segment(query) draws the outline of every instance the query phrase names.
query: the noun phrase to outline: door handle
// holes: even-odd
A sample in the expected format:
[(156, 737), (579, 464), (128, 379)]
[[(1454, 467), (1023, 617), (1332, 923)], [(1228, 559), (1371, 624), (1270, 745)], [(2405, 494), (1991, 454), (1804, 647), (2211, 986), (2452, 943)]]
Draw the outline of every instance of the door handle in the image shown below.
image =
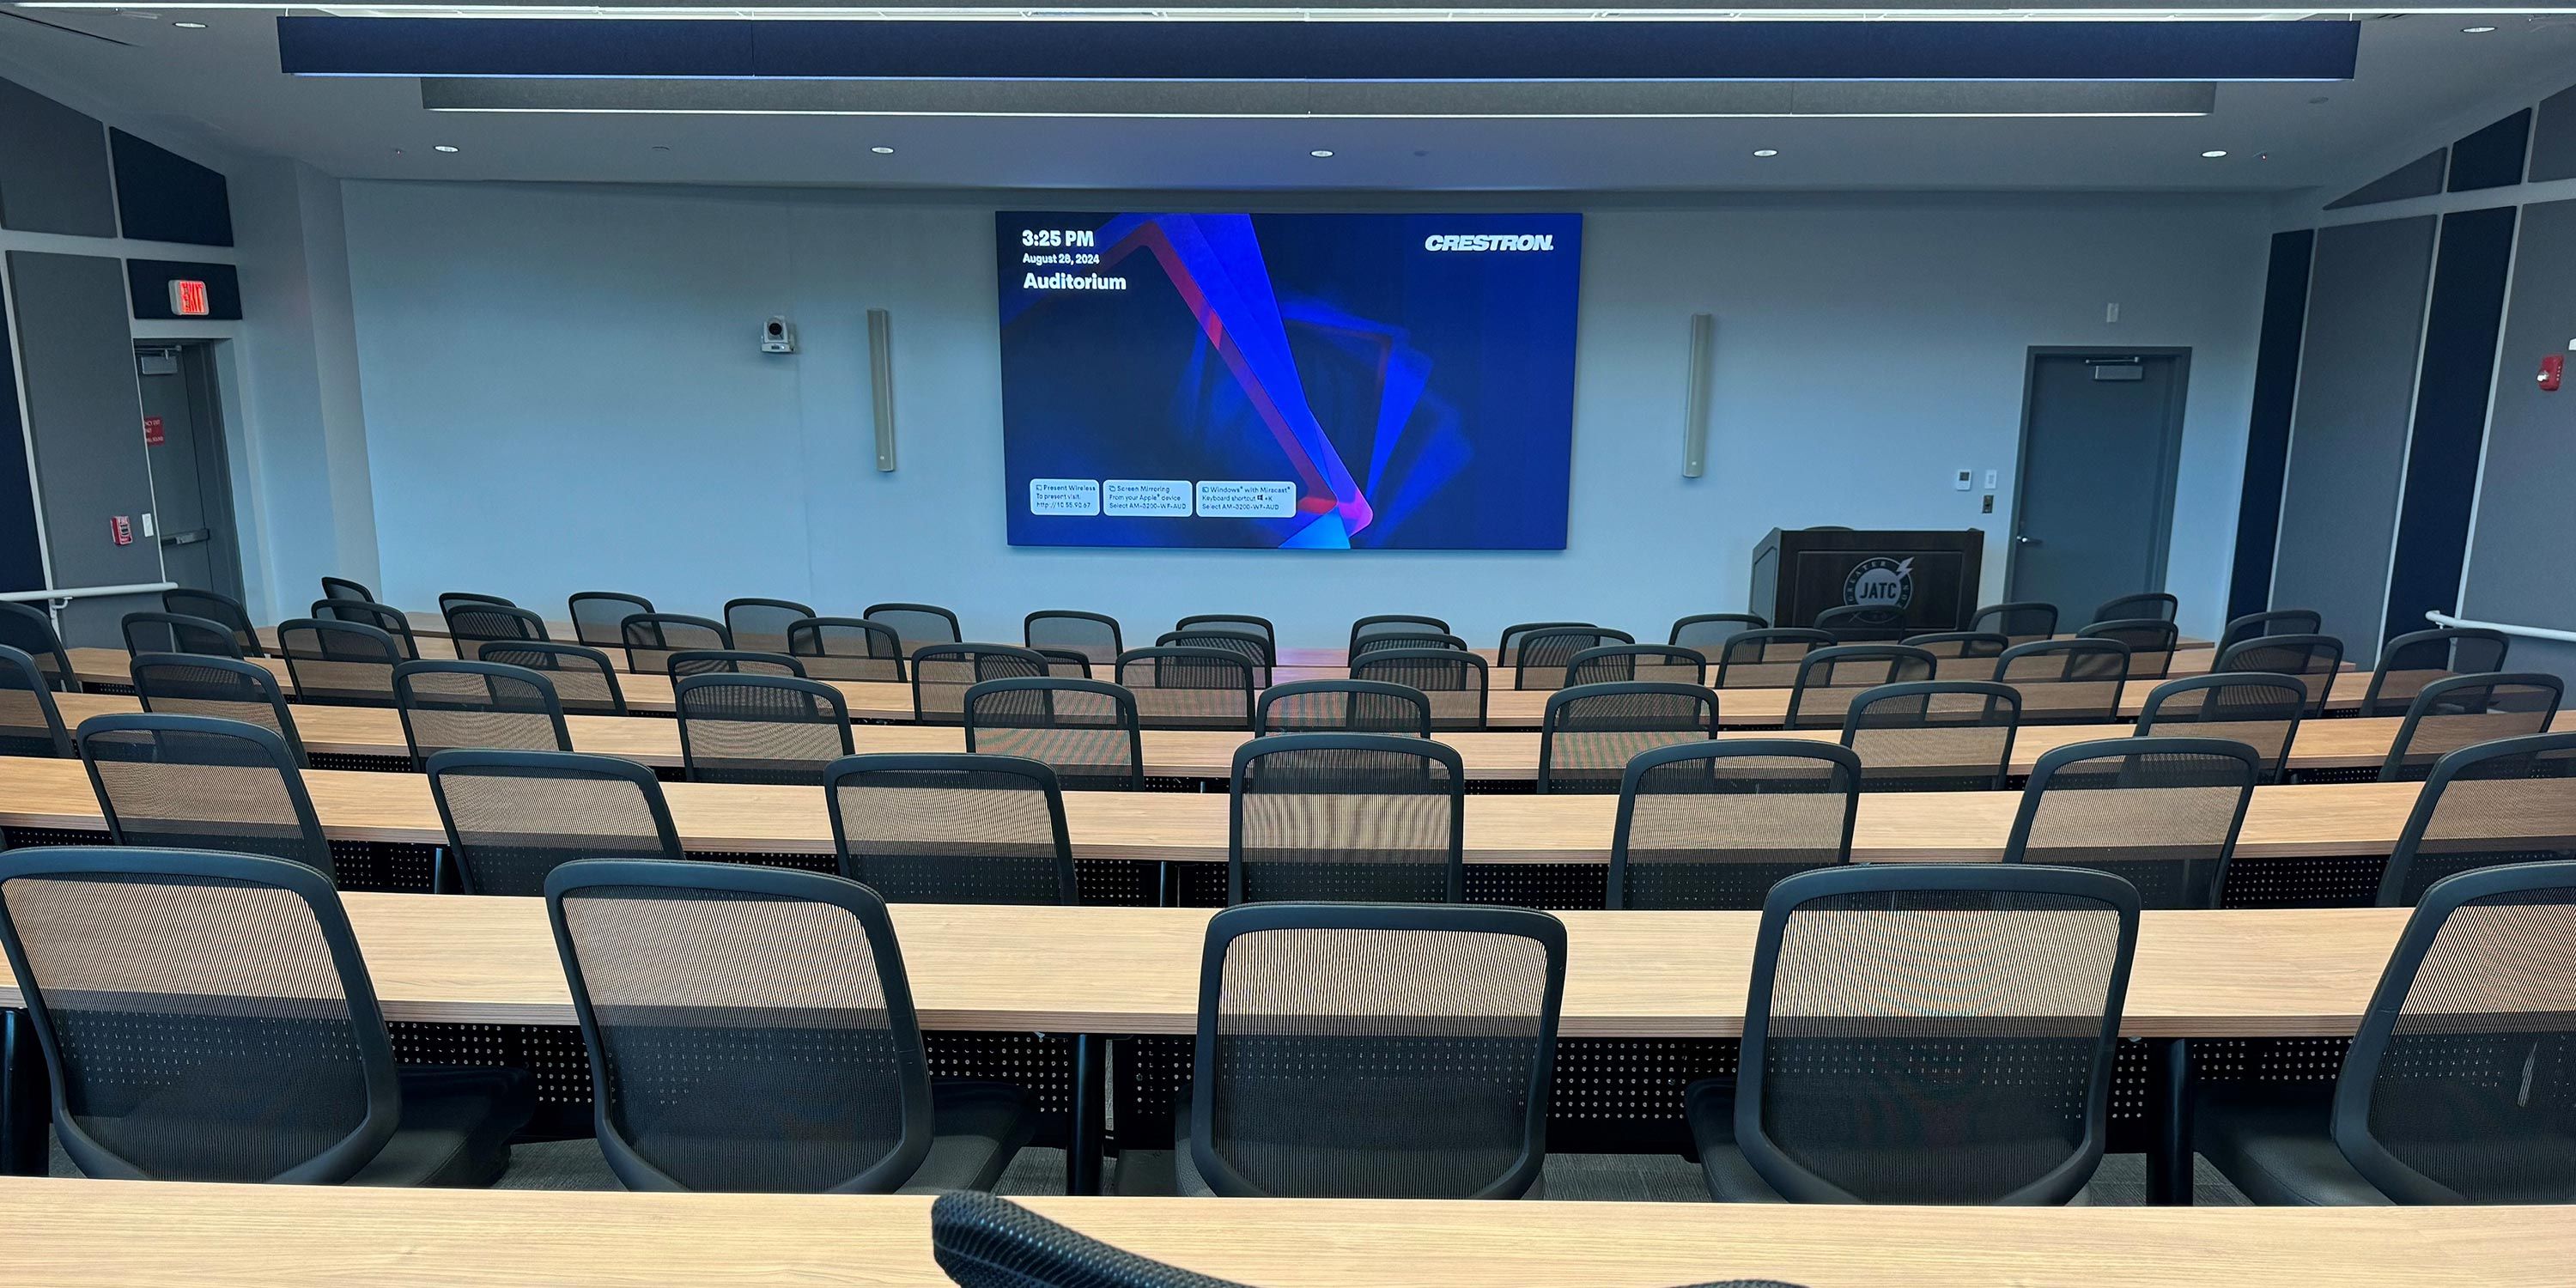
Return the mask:
[(2042, 544), (2042, 540), (2021, 535), (2016, 535), (2014, 539), (2017, 544), (2026, 546)]
[(162, 546), (167, 547), (183, 546), (209, 541), (211, 534), (210, 530), (202, 528), (183, 532), (166, 534), (161, 539)]

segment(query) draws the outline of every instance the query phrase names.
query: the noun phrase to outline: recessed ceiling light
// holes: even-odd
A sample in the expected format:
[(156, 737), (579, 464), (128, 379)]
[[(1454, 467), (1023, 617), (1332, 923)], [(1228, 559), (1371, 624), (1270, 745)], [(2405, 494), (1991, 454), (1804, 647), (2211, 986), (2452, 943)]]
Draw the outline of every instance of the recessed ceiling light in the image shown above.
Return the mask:
[(878, 155), (891, 155), (897, 150), (890, 146), (877, 145), (870, 148), (871, 152)]
[(2205, 159), (2217, 159), (2227, 157), (2228, 151), (2221, 149), (2204, 150), (2200, 155)]
[(1335, 154), (1331, 149), (1311, 149), (1309, 155), (1316, 158), (1332, 158)]
[(2484, 34), (2493, 32), (2498, 29), (2492, 25), (2479, 25), (2462, 28), (2463, 34)]
[(1778, 149), (1764, 148), (1755, 150), (1752, 155), (1758, 158), (1768, 158), (1779, 156)]
[(453, 145), (440, 144), (434, 146), (433, 151), (444, 154), (456, 154), (461, 150)]
[(650, 150), (655, 153), (667, 153), (671, 151), (670, 145), (651, 145)]
[(173, 24), (177, 29), (192, 30), (206, 30), (207, 23), (182, 21)]

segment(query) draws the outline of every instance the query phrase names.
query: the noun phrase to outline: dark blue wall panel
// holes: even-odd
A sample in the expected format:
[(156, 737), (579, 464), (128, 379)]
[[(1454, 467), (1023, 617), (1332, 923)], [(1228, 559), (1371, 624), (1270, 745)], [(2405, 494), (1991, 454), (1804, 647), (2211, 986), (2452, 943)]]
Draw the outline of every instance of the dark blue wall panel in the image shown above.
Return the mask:
[(814, 21), (280, 17), (281, 68), (298, 75), (990, 79), (1061, 78), (1297, 81), (1953, 79), (1964, 80), (2340, 80), (2352, 76), (2359, 25), (2347, 22), (1603, 22), (1306, 22)]
[(2269, 608), (2273, 559), (2280, 522), (2284, 480), (2289, 454), (2315, 234), (2314, 229), (2276, 233), (2271, 244), (2228, 609), (2230, 618)]
[(2454, 143), (2447, 187), (2456, 192), (2511, 186), (2522, 182), (2526, 154), (2529, 146), (2533, 112), (2526, 108)]
[(227, 247), (235, 244), (224, 175), (120, 130), (110, 130), (110, 138), (123, 236), (132, 239)]
[(2428, 610), (2456, 611), (2493, 381), (2518, 209), (2502, 207), (2446, 214), (2442, 222), (2434, 283), (2429, 306), (2383, 638), (2428, 627), (2423, 615)]
[(6, 308), (0, 308), (0, 593), (38, 589), (46, 587), (38, 539), (38, 525), (29, 470), (24, 426), (10, 339), (10, 321)]

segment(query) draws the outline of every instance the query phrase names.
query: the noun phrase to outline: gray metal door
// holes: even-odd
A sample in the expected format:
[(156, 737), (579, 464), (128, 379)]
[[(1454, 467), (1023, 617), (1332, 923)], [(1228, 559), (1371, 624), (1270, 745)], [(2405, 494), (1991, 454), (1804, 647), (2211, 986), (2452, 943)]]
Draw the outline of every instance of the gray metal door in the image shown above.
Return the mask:
[(2109, 351), (2036, 350), (2031, 354), (2006, 595), (2010, 600), (2051, 602), (2060, 608), (2061, 629), (2071, 631), (2085, 624), (2095, 607), (2116, 596), (2163, 589), (2189, 353), (2181, 350)]
[(189, 588), (211, 590), (239, 599), (242, 591), (228, 468), (208, 352), (202, 345), (141, 345), (136, 348), (147, 448), (154, 479), (157, 530), (167, 579)]

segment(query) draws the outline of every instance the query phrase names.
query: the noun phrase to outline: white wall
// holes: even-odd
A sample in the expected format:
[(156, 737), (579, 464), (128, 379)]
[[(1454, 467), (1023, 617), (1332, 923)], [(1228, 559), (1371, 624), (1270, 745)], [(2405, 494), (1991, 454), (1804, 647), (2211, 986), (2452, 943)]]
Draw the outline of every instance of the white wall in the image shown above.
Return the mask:
[[(1750, 547), (1771, 526), (1985, 527), (1990, 535), (1984, 598), (1999, 600), (2028, 346), (2190, 346), (2195, 352), (2169, 577), (2192, 633), (2218, 628), (2243, 456), (2268, 213), (2260, 200), (2223, 198), (1846, 196), (1655, 205), (1584, 199), (1511, 203), (1587, 213), (1569, 550), (1543, 553), (1038, 550), (1005, 545), (991, 210), (1068, 204), (1068, 198), (894, 198), (830, 192), (348, 182), (343, 195), (384, 595), (414, 607), (451, 588), (495, 592), (556, 612), (575, 589), (633, 589), (671, 610), (711, 612), (729, 595), (779, 595), (850, 613), (878, 600), (930, 600), (957, 608), (971, 637), (1013, 639), (1028, 609), (1079, 606), (1119, 615), (1135, 643), (1192, 610), (1271, 615), (1288, 642), (1336, 642), (1359, 612), (1427, 610), (1481, 641), (1512, 620), (1586, 617), (1655, 638), (1679, 614), (1743, 609)], [(1686, 316), (1716, 313), (1720, 355), (1708, 477), (1678, 475)], [(901, 470), (871, 469), (864, 311), (893, 311)], [(804, 352), (788, 359), (756, 352), (759, 321), (783, 310), (799, 323)], [(1960, 468), (2003, 471), (1995, 516), (1949, 482)], [(1082, 206), (1222, 208), (1223, 201), (1115, 194)], [(1407, 199), (1414, 208), (1471, 208), (1477, 199)]]

